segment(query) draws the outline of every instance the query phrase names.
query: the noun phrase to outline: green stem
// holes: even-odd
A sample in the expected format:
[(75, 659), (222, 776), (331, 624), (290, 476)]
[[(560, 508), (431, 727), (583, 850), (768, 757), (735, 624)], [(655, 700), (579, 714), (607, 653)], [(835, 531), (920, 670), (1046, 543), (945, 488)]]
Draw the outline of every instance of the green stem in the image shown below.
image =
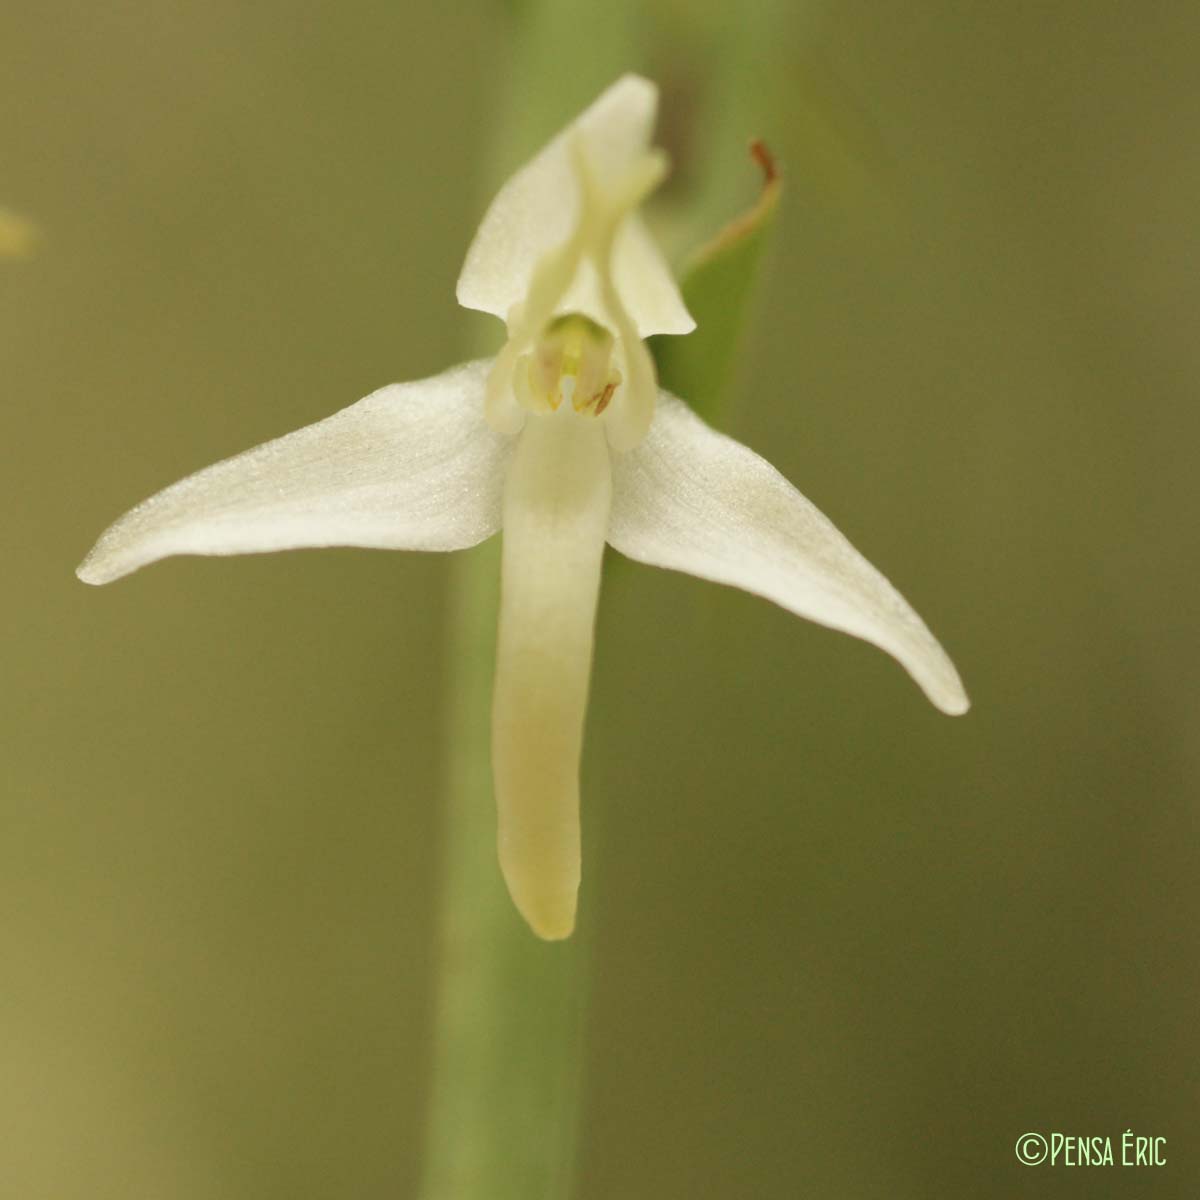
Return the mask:
[(580, 1102), (581, 1018), (585, 994), (586, 930), (565, 943), (542, 943), (517, 914), (504, 888), (497, 862), (489, 748), (491, 691), (499, 581), (499, 538), (455, 559), (452, 585), (445, 830), (441, 903), (441, 945), (431, 1103), (422, 1200), (565, 1200), (571, 1194)]

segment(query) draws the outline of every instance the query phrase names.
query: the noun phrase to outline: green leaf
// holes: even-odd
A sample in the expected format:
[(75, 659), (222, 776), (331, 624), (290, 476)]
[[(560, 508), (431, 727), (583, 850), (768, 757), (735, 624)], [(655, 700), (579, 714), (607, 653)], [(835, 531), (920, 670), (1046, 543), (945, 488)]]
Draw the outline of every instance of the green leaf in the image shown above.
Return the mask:
[(697, 323), (697, 330), (683, 337), (659, 336), (650, 340), (663, 387), (687, 400), (692, 407), (709, 422), (717, 425), (728, 396), (764, 251), (772, 230), (783, 184), (771, 155), (760, 141), (751, 145), (751, 154), (763, 172), (763, 184), (756, 202), (692, 255), (684, 270), (681, 283), (682, 294)]

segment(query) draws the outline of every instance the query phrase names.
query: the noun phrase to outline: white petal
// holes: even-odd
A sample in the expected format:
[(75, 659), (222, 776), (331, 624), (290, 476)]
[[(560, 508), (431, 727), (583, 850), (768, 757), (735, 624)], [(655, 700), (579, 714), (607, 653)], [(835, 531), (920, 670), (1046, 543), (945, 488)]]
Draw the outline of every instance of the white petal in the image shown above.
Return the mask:
[(489, 429), (483, 419), (484, 382), (492, 360), (468, 363), (424, 381), (387, 386), (328, 418), (199, 471), (143, 502), (109, 528), (76, 572), (83, 581), (95, 584), (107, 583), (160, 558), (178, 554), (224, 555), (332, 545), (425, 550), (452, 550), (476, 544), (496, 531), (500, 523), (503, 473), (512, 443)]
[(637, 448), (614, 459), (614, 498), (608, 540), (615, 548), (633, 559), (738, 587), (771, 600), (801, 616), (867, 640), (894, 656), (940, 710), (952, 714), (964, 713), (970, 704), (952, 662), (915, 612), (885, 578), (858, 553), (832, 523), (767, 462), (741, 444), (711, 429), (680, 400), (660, 391), (658, 409), (648, 437)]
[(516, 906), (538, 936), (549, 939), (567, 937), (573, 929), (580, 872), (579, 769), (600, 571), (611, 496), (609, 453), (601, 425), (592, 418), (575, 416), (565, 404), (557, 415), (530, 417), (518, 441), (505, 490), (501, 605), (493, 714), (493, 773), (498, 812), (498, 846), (503, 873)]
[[(591, 167), (599, 178), (620, 178), (644, 154), (650, 143), (657, 104), (657, 88), (648, 80), (628, 74), (617, 81), (501, 188), (488, 210), (469, 249), (456, 287), (459, 304), (507, 319), (512, 307), (525, 299), (535, 267), (546, 253), (565, 242), (574, 231), (580, 208), (579, 186), (569, 150), (571, 139), (580, 134)], [(629, 215), (616, 236), (614, 271), (617, 286), (642, 338), (657, 333), (685, 334), (695, 327), (668, 268), (636, 213)], [(607, 319), (591, 271), (581, 270), (574, 284), (562, 298), (555, 311), (582, 311), (601, 323)]]
[(653, 334), (687, 334), (696, 328), (695, 320), (687, 310), (670, 268), (640, 215), (635, 212), (626, 219), (618, 231), (615, 241), (613, 271), (618, 290), (635, 320), (640, 336), (644, 338)]

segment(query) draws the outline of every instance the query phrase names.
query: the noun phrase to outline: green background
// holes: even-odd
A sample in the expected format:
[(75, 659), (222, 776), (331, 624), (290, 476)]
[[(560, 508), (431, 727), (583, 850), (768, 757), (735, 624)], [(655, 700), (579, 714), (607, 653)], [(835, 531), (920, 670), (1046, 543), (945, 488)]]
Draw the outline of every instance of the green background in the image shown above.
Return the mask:
[[(174, 560), (99, 592), (71, 572), (102, 527), (139, 499), (197, 467), (330, 413), (386, 382), (433, 374), (497, 331), (453, 303), (460, 259), (494, 182), (623, 69), (643, 69), (664, 84), (663, 134), (680, 167), (659, 210), (677, 252), (753, 195), (745, 140), (765, 137), (789, 180), (726, 426), (792, 478), (910, 598), (955, 658), (976, 706), (963, 720), (941, 718), (884, 655), (741, 594), (643, 567), (611, 571), (601, 608), (586, 755), (584, 907), (595, 936), (579, 1196), (584, 1200), (694, 1197), (1193, 1196), (1200, 1190), (1197, 834), (1200, 367), (1199, 8), (1187, 3), (804, 5), (563, 4), (541, 25), (539, 4), (141, 2), (10, 6), (0, 43), (0, 202), (39, 223), (40, 253), (0, 267), (0, 437), (6, 542), (0, 744), (0, 1195), (32, 1199), (409, 1197), (418, 1182), (435, 981), (448, 569), (444, 558), (344, 550), (227, 560)], [(1166, 1137), (1167, 1166), (1153, 1171), (1020, 1166), (1012, 1145), (1025, 1130), (1118, 1137), (1126, 1129)]]

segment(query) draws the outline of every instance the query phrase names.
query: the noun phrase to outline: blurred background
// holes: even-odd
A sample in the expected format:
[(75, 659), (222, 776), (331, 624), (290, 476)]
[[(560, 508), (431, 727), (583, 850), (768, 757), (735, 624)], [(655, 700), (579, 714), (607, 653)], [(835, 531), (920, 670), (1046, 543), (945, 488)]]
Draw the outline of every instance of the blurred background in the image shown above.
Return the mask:
[[(647, 568), (611, 571), (601, 608), (585, 763), (585, 907), (595, 939), (578, 1196), (584, 1200), (730, 1196), (1195, 1196), (1198, 1186), (1198, 607), (1200, 303), (1199, 9), (1190, 3), (971, 6), (922, 0), (891, 11), (871, 3), (367, 3), (124, 2), (8, 6), (0, 50), (0, 205), (37, 223), (36, 253), (0, 264), (1, 485), (8, 538), (0, 731), (0, 1195), (23, 1199), (405, 1197), (416, 1191), (430, 1078), (445, 712), (448, 562), (443, 557), (334, 550), (228, 560), (175, 559), (108, 589), (86, 589), (71, 572), (102, 528), (139, 499), (200, 466), (321, 417), (388, 382), (436, 373), (497, 333), (453, 302), (460, 259), (495, 183), (618, 74), (637, 68), (663, 84), (662, 134), (679, 168), (657, 212), (677, 256), (755, 194), (746, 141), (766, 138), (788, 180), (726, 427), (793, 479), (908, 596), (955, 658), (975, 704), (965, 719), (942, 718), (883, 654), (744, 595)], [(1012, 1145), (1025, 1130), (1119, 1137), (1123, 1131), (1167, 1137), (1165, 1168), (1022, 1167)]]

